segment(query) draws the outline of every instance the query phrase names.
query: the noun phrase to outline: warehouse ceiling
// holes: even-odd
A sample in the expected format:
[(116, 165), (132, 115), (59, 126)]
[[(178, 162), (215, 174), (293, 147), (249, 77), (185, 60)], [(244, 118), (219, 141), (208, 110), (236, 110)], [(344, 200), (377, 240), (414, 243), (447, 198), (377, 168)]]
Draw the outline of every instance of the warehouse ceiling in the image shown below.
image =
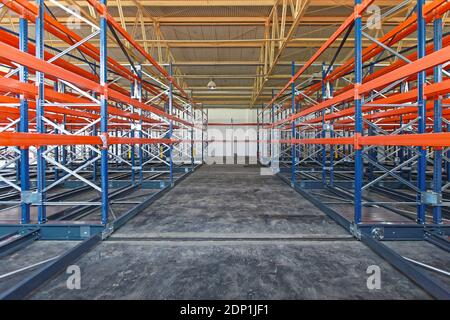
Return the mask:
[[(227, 107), (244, 108), (257, 107), (270, 100), (271, 95), (287, 83), (291, 72), (291, 60), (301, 65), (318, 49), (347, 17), (352, 13), (354, 0), (182, 0), (163, 0), (159, 1), (135, 0), (124, 1), (116, 0), (108, 0), (109, 11), (124, 28), (161, 64), (173, 63), (177, 81), (191, 92), (194, 100), (208, 108)], [(381, 36), (394, 25), (398, 24), (413, 10), (415, 1), (412, 1), (383, 22), (382, 30), (368, 30), (371, 35)], [(65, 0), (59, 3), (79, 8), (81, 15), (97, 20), (98, 16), (86, 1)], [(54, 1), (45, 1), (52, 14), (62, 22), (71, 23), (74, 19), (57, 7)], [(18, 19), (2, 8), (0, 12), (1, 25), (17, 29)], [(112, 37), (108, 54), (122, 63), (127, 65), (127, 60)], [(340, 53), (337, 64), (352, 57), (352, 34)], [(384, 13), (401, 2), (378, 0), (376, 2)], [(320, 58), (324, 61), (330, 61), (340, 45), (338, 41)], [(314, 66), (303, 77), (310, 77), (321, 70), (321, 66)], [(57, 48), (66, 46), (63, 42), (50, 38), (49, 43)], [(90, 28), (83, 21), (79, 34), (89, 34)], [(212, 79), (218, 86), (213, 90), (208, 89), (207, 85)], [(399, 45), (408, 47), (408, 42), (415, 39), (406, 39)], [(365, 40), (364, 46), (371, 44)]]

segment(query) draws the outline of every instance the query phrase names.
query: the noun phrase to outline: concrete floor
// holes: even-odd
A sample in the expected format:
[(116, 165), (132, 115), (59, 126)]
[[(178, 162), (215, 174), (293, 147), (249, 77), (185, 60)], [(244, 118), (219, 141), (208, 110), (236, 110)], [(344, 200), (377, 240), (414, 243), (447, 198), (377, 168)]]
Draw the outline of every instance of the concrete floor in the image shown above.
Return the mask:
[[(68, 274), (62, 274), (30, 296), (31, 299), (427, 299), (431, 297), (362, 244), (349, 236), (344, 230), (278, 178), (273, 176), (261, 176), (258, 168), (241, 166), (216, 166), (203, 166), (179, 185), (119, 230), (108, 240), (100, 244), (77, 262), (81, 269), (81, 290), (68, 290), (66, 286)], [(368, 276), (365, 271), (372, 265), (378, 265), (381, 269), (381, 290), (369, 290), (366, 284)], [(440, 264), (450, 265), (449, 257), (435, 254)]]

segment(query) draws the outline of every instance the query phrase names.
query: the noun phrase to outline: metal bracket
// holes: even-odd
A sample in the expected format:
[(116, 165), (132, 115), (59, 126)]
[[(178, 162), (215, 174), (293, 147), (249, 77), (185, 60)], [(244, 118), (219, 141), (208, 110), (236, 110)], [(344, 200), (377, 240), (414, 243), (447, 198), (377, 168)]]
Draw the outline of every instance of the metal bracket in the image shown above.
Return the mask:
[(331, 131), (335, 128), (334, 127), (332, 124), (326, 123), (324, 124), (323, 125), (323, 130), (326, 131)]
[(350, 226), (350, 232), (357, 240), (361, 240), (361, 234), (362, 234), (360, 229), (359, 228), (357, 224), (353, 223)]
[(39, 205), (42, 204), (42, 193), (35, 192), (29, 191), (23, 191), (21, 194), (21, 199), (22, 203), (27, 204)]
[(420, 202), (423, 204), (434, 206), (440, 206), (442, 203), (442, 194), (431, 191), (425, 191), (427, 192), (422, 192), (420, 198)]
[(114, 224), (110, 223), (109, 223), (105, 226), (105, 228), (102, 232), (101, 237), (102, 235), (102, 240), (104, 240), (108, 238), (114, 231)]
[(83, 238), (90, 238), (91, 236), (91, 230), (90, 226), (81, 226), (80, 229), (80, 237)]
[(374, 227), (371, 232), (372, 238), (373, 238), (380, 241), (384, 239), (384, 228), (380, 227)]
[(140, 131), (142, 131), (142, 124), (138, 123), (138, 124), (133, 123), (132, 125), (131, 123), (131, 130)]

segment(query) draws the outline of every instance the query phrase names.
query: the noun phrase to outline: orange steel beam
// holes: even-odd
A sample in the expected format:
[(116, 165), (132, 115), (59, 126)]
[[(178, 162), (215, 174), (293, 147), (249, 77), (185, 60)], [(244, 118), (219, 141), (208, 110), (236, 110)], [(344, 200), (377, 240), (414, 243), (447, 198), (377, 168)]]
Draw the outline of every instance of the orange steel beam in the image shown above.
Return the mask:
[[(71, 45), (82, 40), (83, 38), (47, 14), (45, 12), (44, 17), (45, 22), (44, 26), (45, 30), (49, 32), (65, 42)], [(23, 0), (2, 0), (3, 4), (20, 15), (28, 19), (32, 23), (34, 24), (38, 13), (38, 9), (32, 2)], [(99, 62), (100, 56), (99, 49), (87, 42), (80, 45), (78, 49), (84, 53)], [(112, 69), (123, 76), (125, 78), (132, 80), (133, 78), (137, 80), (137, 76), (133, 77), (128, 70), (112, 59), (108, 57), (108, 61)]]
[(339, 138), (324, 138), (302, 139), (292, 139), (290, 143), (299, 144), (308, 144), (331, 145), (353, 145), (357, 150), (365, 146), (400, 146), (423, 147), (450, 147), (450, 135), (449, 131), (444, 133), (413, 134), (411, 134), (384, 136), (365, 136), (355, 135), (351, 137)]
[[(45, 13), (44, 18), (45, 22), (44, 27), (46, 30), (65, 42), (71, 45), (82, 40), (83, 38)], [(38, 11), (36, 6), (28, 1), (20, 0), (14, 0), (14, 2), (7, 0), (1, 0), (4, 4), (7, 7), (24, 17), (28, 19), (31, 23), (35, 23), (37, 12)], [(108, 63), (110, 68), (126, 79), (133, 81), (135, 80), (142, 83), (143, 87), (148, 91), (155, 95), (158, 94), (158, 90), (151, 85), (143, 81), (136, 75), (110, 57), (107, 57)], [(88, 42), (85, 42), (78, 47), (78, 49), (98, 62), (100, 59), (100, 50)], [(181, 108), (177, 103), (174, 103), (174, 107)], [(168, 98), (163, 97), (163, 101)], [(157, 108), (163, 109), (161, 107), (157, 106)]]
[[(408, 35), (414, 32), (418, 27), (414, 24), (418, 21), (415, 14), (378, 40), (383, 43), (387, 43), (390, 45), (397, 43)], [(436, 17), (442, 15), (450, 9), (450, 3), (444, 0), (436, 0), (424, 6), (424, 17), (427, 22), (431, 22)], [(327, 76), (325, 80), (332, 82), (344, 74), (351, 71), (354, 61), (354, 57), (341, 66), (337, 68)], [(376, 78), (401, 66), (407, 64), (402, 60), (400, 60), (390, 66), (378, 71), (373, 74), (366, 77), (363, 82)], [(375, 43), (363, 50), (362, 56), (363, 62), (368, 61), (368, 60), (384, 50)], [(321, 89), (321, 82), (310, 86), (308, 90), (304, 94), (309, 95)], [(351, 89), (354, 86), (351, 84), (335, 92), (336, 95)], [(443, 38), (443, 47), (449, 45), (450, 36), (448, 36)], [(407, 57), (409, 60), (413, 61), (417, 59), (417, 52)], [(428, 54), (434, 51), (434, 45), (430, 44), (427, 48), (427, 54)], [(305, 98), (302, 96), (298, 96), (295, 100), (300, 101)]]
[[(26, 97), (32, 99), (36, 97), (37, 93), (37, 88), (34, 84), (28, 83), (22, 83), (17, 80), (9, 78), (0, 77), (0, 90), (5, 91), (11, 91), (22, 94)], [(57, 92), (48, 87), (45, 90), (45, 95), (46, 99), (56, 102), (67, 103), (93, 103), (89, 100), (84, 98), (78, 98), (70, 94)], [(109, 106), (108, 112), (112, 115), (140, 121), (141, 116), (136, 113), (127, 112), (113, 106)], [(82, 114), (76, 111), (80, 117), (85, 117), (98, 119), (100, 116), (85, 112)], [(160, 123), (157, 120), (142, 116), (143, 121), (150, 123)], [(58, 110), (63, 114), (67, 114), (73, 109), (61, 108), (64, 110)], [(94, 106), (92, 107), (83, 107), (84, 109), (99, 110), (99, 106)], [(44, 108), (49, 111), (53, 108), (48, 106)]]
[[(379, 39), (380, 42), (391, 45), (399, 41), (415, 31), (417, 28), (417, 15), (414, 14), (398, 26)], [(450, 3), (446, 0), (436, 0), (425, 5), (423, 11), (424, 18), (429, 22), (437, 15), (441, 15), (450, 10)], [(363, 50), (362, 54), (363, 58), (363, 62), (375, 56), (385, 49), (375, 43)], [(341, 66), (339, 66), (327, 80), (333, 80), (348, 72), (353, 68), (354, 59), (353, 57), (350, 61)]]
[[(94, 74), (93, 74), (82, 68), (76, 66), (68, 62), (62, 58), (59, 58), (52, 63), (54, 64), (71, 71), (83, 76), (89, 79), (98, 82), (100, 78)], [(18, 49), (19, 47), (19, 39), (18, 37), (0, 29), (0, 37), (1, 41), (14, 47)], [(109, 85), (116, 90), (121, 92), (124, 94), (130, 94), (128, 91), (117, 85), (113, 84)], [(32, 43), (28, 43), (28, 53), (35, 55), (35, 45)], [(49, 51), (44, 51), (44, 57), (47, 61), (56, 56), (48, 52)], [(29, 73), (34, 73), (34, 70), (29, 70)]]
[(208, 126), (252, 126), (265, 125), (268, 123), (208, 123)]
[(180, 91), (185, 98), (190, 99), (186, 92), (179, 85), (167, 72), (164, 68), (163, 68), (155, 61), (151, 55), (146, 52), (144, 48), (137, 43), (128, 33), (127, 31), (123, 29), (117, 21), (110, 15), (106, 6), (102, 4), (95, 0), (86, 0), (91, 6), (95, 8), (98, 13), (105, 18), (133, 47), (137, 50), (167, 79)]
[(143, 110), (148, 111), (165, 118), (184, 124), (188, 126), (192, 126), (192, 124), (167, 113), (154, 106), (151, 106), (138, 101), (127, 96), (106, 86), (102, 86), (98, 83), (94, 82), (68, 70), (39, 59), (29, 54), (20, 51), (15, 48), (0, 42), (0, 56), (24, 66), (27, 66), (39, 71), (69, 82), (87, 90), (91, 90), (101, 95), (103, 95), (116, 101), (132, 105)]
[[(363, 79), (363, 83), (382, 76), (387, 73), (407, 64), (408, 63), (400, 58), (398, 61), (388, 66), (374, 72), (374, 73), (367, 76)], [(321, 89), (322, 83), (320, 82), (311, 86), (303, 93), (306, 95), (310, 95), (317, 91)], [(344, 92), (353, 88), (354, 86), (353, 84), (349, 84), (349, 85), (334, 92), (335, 95), (339, 95), (340, 93)], [(444, 37), (442, 46), (445, 47), (450, 45), (450, 34), (449, 36)], [(429, 44), (426, 49), (426, 53), (427, 55), (435, 51), (434, 48), (434, 44)], [(405, 57), (409, 60), (413, 61), (417, 60), (417, 54), (416, 52)], [(305, 100), (303, 96), (298, 96), (297, 101)], [(327, 78), (326, 82), (327, 81), (334, 82), (328, 79)], [(286, 106), (287, 109), (290, 106)]]
[[(397, 104), (416, 101), (417, 97), (417, 88), (410, 91), (391, 95), (386, 98), (382, 98), (368, 103), (363, 106), (363, 112), (367, 112), (379, 109), (380, 107), (370, 106), (374, 104)], [(428, 100), (440, 95), (450, 93), (450, 79), (449, 79), (442, 82), (431, 84), (424, 87), (424, 96)], [(328, 121), (345, 117), (346, 116), (350, 116), (354, 114), (354, 106), (325, 116), (325, 121)], [(403, 114), (412, 112), (412, 107), (405, 106), (397, 109), (398, 114)], [(322, 121), (322, 117), (317, 117), (315, 118), (303, 122), (305, 123), (318, 123)], [(377, 119), (372, 115), (364, 117), (367, 119)], [(391, 110), (379, 113), (382, 114), (387, 112), (391, 112)], [(414, 110), (418, 110), (416, 106)]]
[(136, 138), (121, 138), (105, 136), (93, 136), (71, 135), (49, 134), (27, 133), (6, 133), (0, 133), (0, 146), (15, 146), (23, 148), (27, 148), (32, 146), (36, 147), (54, 145), (103, 145), (105, 148), (109, 145), (122, 144), (173, 144), (178, 143), (178, 140), (166, 139)]
[(395, 70), (388, 73), (383, 77), (377, 78), (361, 85), (356, 89), (347, 91), (331, 99), (322, 102), (314, 106), (299, 112), (285, 119), (280, 120), (271, 125), (274, 126), (288, 122), (292, 122), (296, 119), (312, 113), (320, 111), (330, 106), (338, 104), (346, 101), (350, 101), (354, 99), (355, 93), (360, 95), (389, 84), (397, 80), (402, 79), (422, 71), (444, 63), (450, 60), (450, 47), (446, 47), (423, 58), (415, 61), (408, 65), (403, 66)]
[(269, 105), (273, 104), (302, 74), (309, 68), (326, 49), (328, 49), (333, 42), (351, 25), (354, 23), (355, 17), (362, 14), (366, 9), (369, 6), (375, 1), (373, 0), (365, 0), (362, 4), (355, 7), (354, 13), (347, 18), (344, 22), (331, 36), (313, 55), (305, 64), (290, 80), (278, 93), (269, 103)]

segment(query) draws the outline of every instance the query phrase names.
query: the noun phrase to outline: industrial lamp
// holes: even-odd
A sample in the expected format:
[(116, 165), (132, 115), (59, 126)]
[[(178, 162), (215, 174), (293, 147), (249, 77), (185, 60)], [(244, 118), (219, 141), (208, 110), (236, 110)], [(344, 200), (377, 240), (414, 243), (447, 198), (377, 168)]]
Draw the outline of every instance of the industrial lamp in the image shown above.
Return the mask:
[(213, 90), (215, 90), (217, 86), (215, 82), (214, 82), (212, 78), (207, 85), (208, 89)]

